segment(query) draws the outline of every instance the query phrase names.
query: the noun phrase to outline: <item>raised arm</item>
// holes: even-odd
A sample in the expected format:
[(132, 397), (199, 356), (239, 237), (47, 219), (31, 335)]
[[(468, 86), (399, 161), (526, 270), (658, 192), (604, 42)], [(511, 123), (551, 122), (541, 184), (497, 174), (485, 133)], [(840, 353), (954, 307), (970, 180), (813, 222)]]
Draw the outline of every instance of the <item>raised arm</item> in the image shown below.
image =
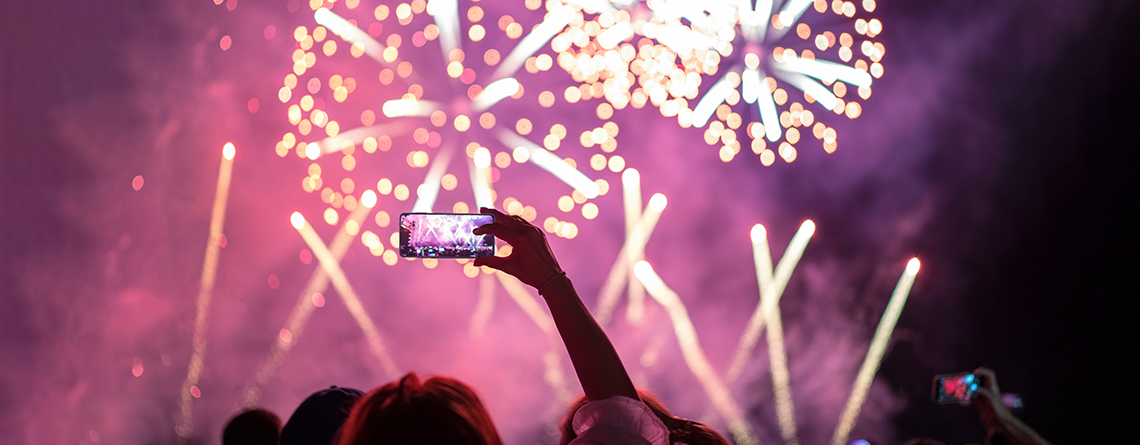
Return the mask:
[(1016, 445), (1052, 445), (1034, 430), (1022, 422), (1004, 405), (994, 372), (986, 368), (979, 368), (973, 372), (980, 377), (982, 386), (976, 393), (972, 403), (978, 407), (982, 421), (988, 432), (987, 443), (999, 443), (998, 436), (1003, 436)]
[(514, 276), (524, 283), (536, 288), (546, 301), (558, 330), (563, 340), (587, 399), (593, 401), (621, 395), (638, 400), (638, 395), (616, 351), (605, 333), (589, 312), (554, 256), (541, 229), (517, 216), (509, 216), (493, 209), (482, 208), (481, 213), (494, 215), (495, 222), (475, 229), (474, 234), (492, 234), (512, 246), (512, 252), (506, 257), (486, 256), (475, 259), (475, 266), (488, 266)]

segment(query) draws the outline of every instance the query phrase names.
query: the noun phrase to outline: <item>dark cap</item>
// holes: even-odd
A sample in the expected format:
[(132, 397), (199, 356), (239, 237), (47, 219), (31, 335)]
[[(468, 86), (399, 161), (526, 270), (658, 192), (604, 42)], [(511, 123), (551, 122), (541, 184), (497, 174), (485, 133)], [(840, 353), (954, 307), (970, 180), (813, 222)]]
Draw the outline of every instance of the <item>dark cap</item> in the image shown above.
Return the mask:
[(339, 428), (346, 420), (355, 403), (363, 396), (363, 392), (355, 389), (332, 386), (328, 389), (317, 391), (304, 400), (290, 417), (281, 432), (280, 445), (331, 445)]

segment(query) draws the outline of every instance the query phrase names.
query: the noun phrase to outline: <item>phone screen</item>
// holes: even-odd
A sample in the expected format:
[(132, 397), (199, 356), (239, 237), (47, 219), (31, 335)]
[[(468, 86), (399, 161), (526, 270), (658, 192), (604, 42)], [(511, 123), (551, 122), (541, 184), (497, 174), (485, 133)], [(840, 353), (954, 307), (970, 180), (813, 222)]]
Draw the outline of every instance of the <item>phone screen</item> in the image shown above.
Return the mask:
[(946, 374), (936, 375), (934, 379), (934, 392), (933, 397), (935, 402), (943, 404), (952, 404), (970, 401), (975, 391), (979, 388), (980, 382), (978, 378), (975, 374), (967, 372), (968, 373)]
[(493, 215), (479, 214), (430, 213), (405, 213), (400, 215), (400, 256), (405, 257), (436, 258), (471, 258), (494, 255), (495, 251), (495, 240), (493, 234), (477, 235), (471, 233), (473, 229), (482, 225), (494, 223)]

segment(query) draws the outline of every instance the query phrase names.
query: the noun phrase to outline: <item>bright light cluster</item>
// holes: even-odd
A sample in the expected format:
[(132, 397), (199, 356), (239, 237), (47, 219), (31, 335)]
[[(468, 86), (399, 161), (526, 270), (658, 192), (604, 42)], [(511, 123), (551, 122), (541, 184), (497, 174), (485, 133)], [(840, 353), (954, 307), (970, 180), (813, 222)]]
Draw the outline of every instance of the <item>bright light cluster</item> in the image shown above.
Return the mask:
[[(531, 91), (518, 76), (538, 75), (556, 66), (547, 44), (563, 38), (567, 25), (582, 18), (573, 8), (556, 1), (525, 0), (522, 5), (531, 10), (547, 9), (541, 23), (524, 25), (508, 14), (495, 18), (477, 2), (415, 0), (395, 6), (366, 6), (357, 1), (334, 2), (314, 0), (307, 3), (315, 24), (297, 26), (289, 37), (296, 43), (277, 99), (288, 105), (285, 117), (293, 128), (276, 142), (275, 151), (281, 158), (296, 156), (309, 163), (300, 184), (303, 191), (317, 195), (327, 206), (320, 218), (332, 226), (345, 222), (366, 196), (377, 209), (359, 230), (361, 243), (390, 266), (398, 262), (395, 220), (400, 211), (472, 212), (483, 206), (497, 206), (531, 221), (539, 221), (540, 208), (550, 208), (541, 224), (549, 233), (566, 238), (577, 237), (580, 223), (598, 217), (599, 206), (589, 201), (609, 192), (607, 177), (624, 171), (626, 160), (615, 153), (619, 126), (611, 120), (614, 106), (599, 107), (596, 124), (542, 122), (544, 117), (527, 114), (528, 109), (553, 107), (558, 101), (577, 102), (561, 91)], [(513, 165), (527, 163), (542, 169), (567, 186), (564, 194), (549, 203), (525, 202), (495, 187)], [(470, 181), (469, 199), (457, 198), (442, 209), (435, 205), (442, 192), (456, 191)], [(422, 183), (399, 183), (408, 170), (422, 169)], [(467, 276), (477, 277), (479, 270), (464, 262)]]
[(663, 116), (676, 118), (680, 126), (704, 128), (704, 142), (719, 148), (718, 155), (724, 163), (733, 160), (746, 145), (768, 167), (779, 157), (789, 164), (797, 158), (797, 145), (814, 137), (829, 154), (838, 148), (836, 129), (824, 123), (829, 113), (854, 119), (863, 114), (861, 102), (870, 98), (872, 81), (883, 76), (884, 45), (874, 40), (883, 30), (882, 21), (870, 15), (876, 10), (876, 1), (806, 0), (739, 2), (658, 0), (631, 7), (602, 2), (574, 2), (576, 15), (564, 32), (551, 41), (559, 64), (581, 86), (565, 90), (567, 102), (600, 98), (607, 100), (598, 106), (598, 116), (630, 106), (641, 109), (647, 102), (657, 107)]

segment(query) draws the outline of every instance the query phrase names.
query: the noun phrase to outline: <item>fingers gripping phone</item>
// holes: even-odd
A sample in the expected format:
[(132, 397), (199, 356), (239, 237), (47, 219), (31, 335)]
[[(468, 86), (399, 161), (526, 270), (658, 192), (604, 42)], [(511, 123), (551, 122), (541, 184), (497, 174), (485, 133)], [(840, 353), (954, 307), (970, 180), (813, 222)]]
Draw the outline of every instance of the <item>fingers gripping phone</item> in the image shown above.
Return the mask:
[(495, 254), (495, 238), (492, 234), (476, 235), (471, 232), (477, 227), (494, 222), (494, 216), (487, 214), (425, 213), (402, 213), (400, 217), (400, 256), (405, 257), (430, 258), (473, 258)]
[(932, 397), (935, 402), (941, 404), (955, 404), (968, 402), (973, 398), (974, 394), (981, 386), (980, 377), (972, 372), (964, 372), (966, 373), (942, 374), (934, 376)]

